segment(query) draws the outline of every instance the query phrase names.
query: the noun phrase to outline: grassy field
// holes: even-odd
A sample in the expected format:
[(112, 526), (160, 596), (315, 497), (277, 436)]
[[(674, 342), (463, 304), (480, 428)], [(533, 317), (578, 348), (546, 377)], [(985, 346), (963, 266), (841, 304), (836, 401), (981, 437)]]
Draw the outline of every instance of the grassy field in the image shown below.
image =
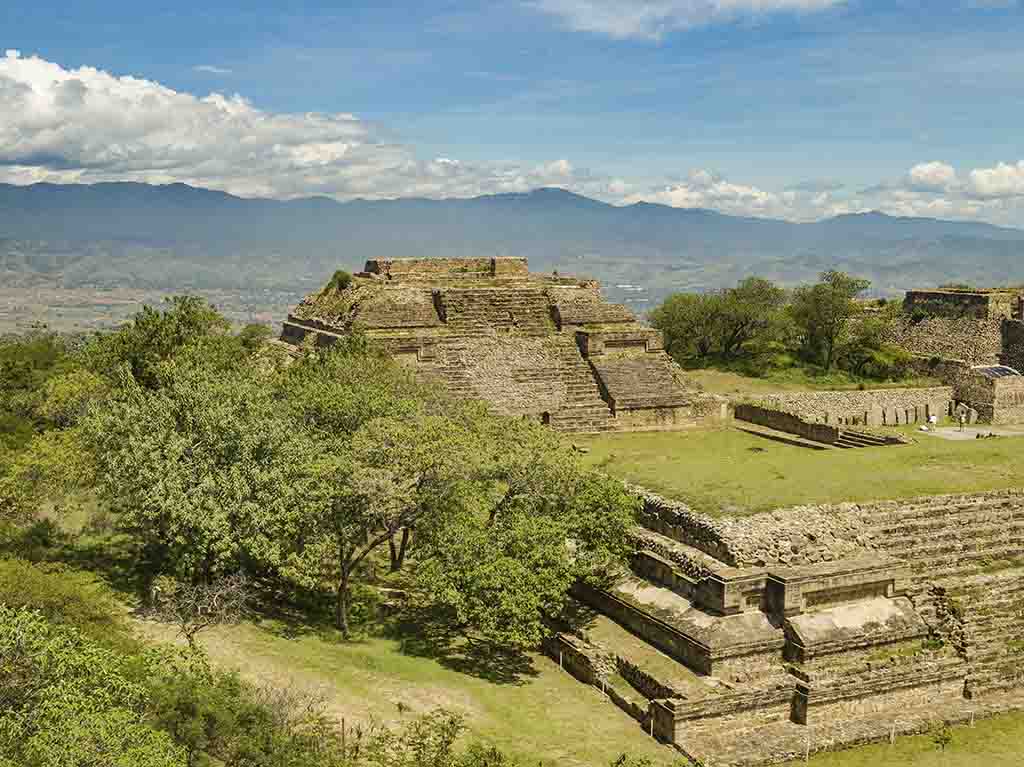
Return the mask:
[[(440, 706), (465, 714), (472, 736), (497, 746), (520, 759), (524, 767), (539, 764), (578, 767), (605, 767), (623, 752), (651, 759), (654, 767), (673, 767), (679, 762), (677, 752), (650, 739), (637, 724), (591, 687), (582, 685), (546, 657), (532, 655), (510, 667), (495, 666), (460, 652), (427, 656), (403, 647), (402, 640), (376, 638), (345, 644), (315, 632), (293, 634), (286, 626), (268, 620), (260, 624), (216, 629), (202, 636), (202, 643), (215, 662), (240, 669), (253, 679), (317, 690), (326, 698), (330, 712), (350, 728), (372, 719), (396, 724)], [(900, 738), (894, 745), (882, 744), (811, 756), (811, 767), (1019, 767), (1024, 761), (1024, 714), (1011, 714), (953, 729), (953, 743), (942, 753), (928, 736)], [(167, 640), (173, 635), (166, 626), (142, 622), (141, 631), (151, 638)]]
[[(426, 650), (418, 640), (371, 638), (350, 643), (337, 642), (329, 633), (294, 631), (281, 624), (266, 620), (260, 624), (216, 629), (200, 636), (204, 647), (215, 662), (240, 669), (250, 678), (318, 690), (325, 696), (331, 714), (351, 727), (371, 720), (396, 724), (441, 706), (464, 715), (472, 736), (521, 759), (524, 765), (542, 764), (577, 767), (605, 767), (624, 752), (650, 758), (657, 767), (672, 765), (678, 753), (644, 735), (638, 723), (608, 701), (596, 688), (583, 685), (548, 658), (532, 654), (507, 658), (483, 656), (462, 644)], [(147, 622), (139, 624), (142, 632), (153, 639), (170, 639), (173, 633), (166, 627)]]
[(976, 722), (973, 727), (967, 726), (953, 728), (953, 741), (944, 751), (940, 751), (928, 735), (898, 738), (895, 744), (878, 744), (845, 751), (813, 756), (808, 763), (814, 767), (1018, 767), (1024, 763), (1024, 714), (1010, 714)]
[(775, 442), (732, 428), (704, 430), (602, 435), (574, 440), (590, 448), (586, 461), (601, 470), (689, 504), (706, 513), (744, 514), (799, 504), (862, 501), (1007, 488), (1024, 484), (1020, 463), (1024, 437), (955, 442), (922, 435), (913, 436), (914, 444), (879, 448), (817, 451)]
[[(724, 370), (708, 368), (685, 370), (685, 379), (698, 385), (706, 392), (731, 396), (751, 396), (784, 391), (851, 390), (859, 388), (862, 383), (840, 372), (826, 376), (810, 374), (806, 369), (796, 368), (772, 372), (762, 377), (752, 377)], [(940, 381), (928, 378), (917, 378), (899, 382), (889, 383), (867, 382), (862, 384), (871, 389), (916, 387), (940, 385)]]

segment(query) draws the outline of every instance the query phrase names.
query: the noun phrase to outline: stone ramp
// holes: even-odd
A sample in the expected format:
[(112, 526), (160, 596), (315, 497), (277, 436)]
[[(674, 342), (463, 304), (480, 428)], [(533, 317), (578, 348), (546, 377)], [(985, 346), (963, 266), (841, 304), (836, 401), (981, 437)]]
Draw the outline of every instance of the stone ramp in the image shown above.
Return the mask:
[(644, 354), (640, 356), (622, 357), (591, 357), (591, 364), (613, 409), (680, 407), (686, 405), (689, 398), (677, 379), (675, 367), (667, 355)]
[[(716, 681), (697, 674), (681, 663), (651, 645), (604, 615), (596, 615), (584, 630), (587, 640), (616, 656), (619, 662), (619, 674), (648, 700), (661, 697), (675, 697), (694, 700), (714, 694), (718, 685)], [(622, 673), (625, 665), (631, 666), (643, 674), (655, 680), (669, 690), (652, 691), (650, 686), (637, 684), (628, 672)]]

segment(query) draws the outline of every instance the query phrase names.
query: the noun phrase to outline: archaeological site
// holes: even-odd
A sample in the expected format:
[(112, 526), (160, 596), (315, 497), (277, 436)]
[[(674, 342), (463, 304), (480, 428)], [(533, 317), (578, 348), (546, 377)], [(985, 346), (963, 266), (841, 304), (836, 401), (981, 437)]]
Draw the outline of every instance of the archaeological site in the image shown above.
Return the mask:
[[(1017, 490), (788, 508), (747, 516), (710, 516), (636, 486), (642, 505), (632, 539), (635, 546), (630, 571), (605, 589), (577, 583), (572, 595), (586, 629), (555, 631), (545, 644), (545, 653), (583, 683), (596, 687), (654, 737), (704, 765), (761, 765), (933, 728), (936, 721), (963, 722), (1024, 705), (1024, 488)], [(902, 438), (886, 429), (963, 415), (974, 424), (1024, 423), (1024, 298), (1013, 291), (930, 290), (909, 292), (892, 338), (913, 355), (921, 372), (943, 383), (930, 388), (778, 393), (739, 403), (699, 392), (664, 351), (660, 336), (624, 307), (605, 302), (596, 283), (564, 276), (531, 274), (524, 258), (370, 260), (350, 283), (306, 298), (284, 322), (283, 343), (326, 345), (356, 328), (425, 375), (438, 378), (460, 396), (484, 399), (496, 412), (535, 419), (566, 432), (676, 430), (707, 422), (768, 431), (825, 450), (899, 450)]]
[(682, 375), (663, 349), (660, 333), (642, 325), (626, 307), (605, 302), (595, 281), (530, 273), (525, 258), (483, 258), (479, 259), (404, 259), (369, 261), (346, 290), (324, 292), (307, 297), (284, 322), (283, 340), (296, 345), (311, 337), (318, 344), (326, 344), (357, 327), (398, 358), (407, 360), (425, 374), (439, 377), (453, 393), (487, 401), (497, 413), (535, 418), (559, 430), (581, 432), (683, 428), (705, 418), (724, 416), (723, 403), (686, 388)]

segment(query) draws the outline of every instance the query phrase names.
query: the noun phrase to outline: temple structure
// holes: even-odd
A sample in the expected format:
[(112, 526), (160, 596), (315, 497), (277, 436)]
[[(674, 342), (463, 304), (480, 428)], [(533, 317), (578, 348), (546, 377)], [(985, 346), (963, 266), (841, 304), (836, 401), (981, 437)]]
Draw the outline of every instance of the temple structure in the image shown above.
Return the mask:
[(282, 340), (290, 344), (329, 344), (358, 328), (372, 341), (426, 375), (440, 379), (455, 394), (484, 400), (498, 413), (535, 418), (562, 431), (584, 432), (676, 429), (724, 414), (724, 404), (686, 386), (680, 369), (665, 352), (660, 332), (641, 324), (628, 308), (605, 301), (595, 280), (530, 273), (526, 258), (423, 259), (372, 260), (344, 287), (330, 286), (302, 301), (284, 323)]

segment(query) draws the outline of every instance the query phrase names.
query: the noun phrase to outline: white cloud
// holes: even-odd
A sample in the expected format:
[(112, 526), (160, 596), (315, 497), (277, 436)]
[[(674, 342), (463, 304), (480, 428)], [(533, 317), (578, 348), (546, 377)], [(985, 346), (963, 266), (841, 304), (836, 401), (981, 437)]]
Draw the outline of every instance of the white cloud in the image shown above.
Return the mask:
[(953, 167), (943, 162), (935, 161), (916, 165), (910, 170), (908, 176), (911, 187), (922, 191), (932, 191), (939, 192), (949, 190), (957, 185), (957, 173)]
[(217, 75), (231, 75), (233, 70), (213, 65), (204, 64), (202, 65), (193, 66), (193, 71), (201, 73)]
[(282, 114), (261, 110), (240, 95), (213, 93), (201, 98), (142, 79), (116, 76), (91, 67), (69, 70), (37, 57), (23, 57), (10, 50), (0, 62), (0, 180), (21, 183), (44, 180), (56, 182), (86, 182), (124, 180), (158, 183), (181, 182), (247, 195), (285, 197), (325, 193), (336, 197), (461, 196), (504, 191), (524, 191), (538, 186), (558, 185), (601, 194), (603, 183), (560, 159), (534, 167), (505, 164), (472, 164), (446, 158), (423, 162), (407, 147), (385, 140), (374, 126), (347, 113)]
[(971, 192), (976, 196), (982, 198), (1011, 198), (1024, 196), (1024, 161), (1019, 161), (1015, 164), (1002, 162), (991, 168), (983, 168), (972, 170), (969, 176), (969, 184)]
[(845, 0), (534, 0), (529, 4), (540, 10), (558, 17), (573, 30), (593, 33), (619, 39), (633, 38), (659, 39), (668, 33), (696, 26), (733, 21), (742, 18), (781, 13), (808, 13), (821, 11), (844, 4)]
[(1010, 225), (1024, 225), (1024, 161), (958, 172), (949, 164), (938, 160), (916, 165), (894, 180), (857, 192), (839, 182), (801, 182), (775, 190), (740, 179), (725, 178), (708, 169), (693, 170), (684, 180), (666, 184), (651, 178), (610, 177), (578, 167), (565, 157), (535, 164), (467, 162), (451, 155), (420, 160), (411, 148), (386, 139), (379, 127), (346, 113), (283, 114), (261, 110), (241, 96), (213, 93), (201, 98), (143, 79), (117, 76), (89, 67), (72, 70), (11, 50), (0, 61), (0, 180), (21, 185), (43, 181), (65, 183), (121, 180), (154, 183), (182, 182), (244, 195), (283, 198), (321, 194), (338, 198), (463, 197), (502, 192), (523, 192), (552, 185), (617, 204), (647, 201), (685, 208), (709, 208), (729, 214), (803, 220), (874, 209), (897, 215), (922, 215), (985, 220)]
[(685, 182), (665, 186), (645, 192), (635, 193), (624, 198), (626, 203), (645, 202), (659, 203), (674, 207), (712, 209), (737, 215), (770, 216), (795, 216), (794, 204), (797, 196), (771, 192), (752, 186), (730, 182), (705, 169), (691, 171)]

